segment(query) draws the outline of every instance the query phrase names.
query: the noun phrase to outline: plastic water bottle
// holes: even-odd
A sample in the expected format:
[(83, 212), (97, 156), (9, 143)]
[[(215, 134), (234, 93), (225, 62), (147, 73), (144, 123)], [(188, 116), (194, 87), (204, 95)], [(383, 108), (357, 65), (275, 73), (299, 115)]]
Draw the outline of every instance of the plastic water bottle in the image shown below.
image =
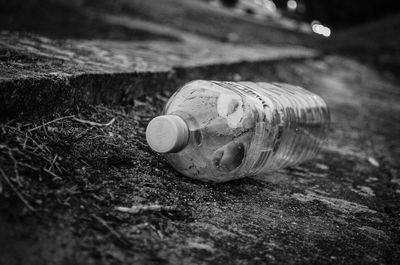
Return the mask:
[(147, 141), (151, 148), (157, 152), (164, 153), (167, 159), (176, 170), (189, 177), (212, 182), (223, 182), (247, 176), (262, 175), (284, 167), (296, 165), (315, 156), (323, 142), (328, 130), (330, 119), (330, 114), (326, 104), (322, 98), (300, 87), (281, 83), (228, 82), (206, 81), (199, 80), (188, 83), (174, 93), (163, 110), (163, 115), (155, 118), (150, 122), (146, 130)]

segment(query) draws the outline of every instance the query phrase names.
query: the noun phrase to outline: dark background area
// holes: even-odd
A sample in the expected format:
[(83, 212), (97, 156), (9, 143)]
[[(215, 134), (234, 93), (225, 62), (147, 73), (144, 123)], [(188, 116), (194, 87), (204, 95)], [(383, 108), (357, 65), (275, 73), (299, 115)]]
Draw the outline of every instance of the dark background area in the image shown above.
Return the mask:
[[(47, 27), (52, 28), (59, 26), (60, 35), (65, 30), (62, 26), (61, 22), (67, 25), (80, 18), (85, 10), (81, 10), (77, 12), (76, 7), (98, 7), (103, 8), (107, 6), (111, 8), (110, 11), (114, 10), (123, 11), (125, 7), (129, 7), (129, 1), (105, 1), (77, 0), (65, 2), (66, 1), (48, 0), (44, 1), (34, 0), (21, 1), (17, 0), (15, 1), (3, 1), (0, 12), (1, 16), (0, 20), (1, 22), (0, 28), (4, 29), (19, 30), (28, 30), (41, 27)], [(307, 22), (317, 20), (327, 25), (336, 30), (340, 30), (371, 21), (380, 19), (386, 16), (398, 13), (400, 9), (400, 3), (397, 1), (387, 1), (373, 0), (365, 1), (357, 0), (353, 1), (339, 0), (329, 0), (325, 1), (313, 0), (299, 0), (296, 2), (304, 7), (294, 11), (287, 11), (287, 0), (272, 0), (276, 5), (285, 15)], [(227, 7), (232, 8), (238, 5), (239, 0), (221, 0), (220, 2)], [(95, 18), (89, 18), (89, 21), (81, 25), (80, 31), (84, 32), (88, 30), (91, 23), (98, 23)], [(100, 30), (101, 24), (95, 27), (91, 34), (100, 35), (107, 34)], [(66, 16), (56, 16), (52, 15), (62, 10)], [(121, 28), (112, 34), (119, 37), (119, 31), (125, 30)], [(32, 24), (30, 18), (39, 18)], [(137, 10), (140, 17), (141, 9), (140, 7)]]
[[(383, 18), (384, 16), (396, 14), (400, 9), (400, 1), (392, 1), (370, 0), (366, 1), (360, 0), (352, 0), (348, 1), (344, 0), (300, 0), (299, 3), (304, 3), (306, 10), (299, 15), (306, 21), (310, 22), (314, 20), (318, 20), (325, 24), (330, 26), (335, 29), (344, 29), (353, 26), (362, 24), (371, 21)], [(287, 0), (273, 0), (277, 7), (285, 9), (287, 4)]]

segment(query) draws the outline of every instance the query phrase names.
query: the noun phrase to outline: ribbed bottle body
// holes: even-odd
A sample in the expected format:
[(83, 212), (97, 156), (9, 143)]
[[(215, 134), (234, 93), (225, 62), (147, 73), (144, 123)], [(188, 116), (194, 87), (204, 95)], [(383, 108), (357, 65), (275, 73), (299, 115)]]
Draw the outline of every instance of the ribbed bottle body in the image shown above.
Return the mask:
[(171, 97), (164, 110), (163, 114), (180, 116), (187, 124), (190, 132), (187, 146), (178, 152), (166, 154), (168, 161), (179, 171), (187, 176), (207, 181), (222, 182), (246, 176), (261, 175), (281, 168), (298, 164), (314, 157), (320, 148), (327, 134), (330, 118), (329, 111), (324, 101), (318, 96), (302, 88), (286, 84), (241, 82), (194, 81), (182, 87)]

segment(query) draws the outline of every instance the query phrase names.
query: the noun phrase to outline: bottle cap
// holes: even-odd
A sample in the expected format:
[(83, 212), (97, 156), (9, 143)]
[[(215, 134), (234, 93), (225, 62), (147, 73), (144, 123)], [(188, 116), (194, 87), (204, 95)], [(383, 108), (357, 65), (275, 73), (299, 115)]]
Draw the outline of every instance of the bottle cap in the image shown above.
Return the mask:
[(189, 130), (187, 125), (183, 119), (176, 115), (163, 115), (155, 118), (151, 120), (147, 127), (146, 132), (146, 139), (150, 147), (155, 151), (161, 153), (172, 153), (177, 152), (183, 149), (187, 144), (189, 137)]

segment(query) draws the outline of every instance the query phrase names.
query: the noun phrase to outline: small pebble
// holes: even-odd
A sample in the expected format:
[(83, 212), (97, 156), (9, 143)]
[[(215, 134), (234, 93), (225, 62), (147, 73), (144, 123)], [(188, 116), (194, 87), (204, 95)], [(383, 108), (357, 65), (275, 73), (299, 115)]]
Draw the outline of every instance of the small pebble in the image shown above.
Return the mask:
[(366, 180), (366, 182), (369, 182), (378, 181), (379, 179), (375, 177), (368, 177)]
[(376, 159), (372, 157), (368, 157), (368, 162), (372, 165), (376, 167), (379, 167), (380, 164), (379, 163)]
[(369, 187), (365, 186), (357, 186), (357, 187), (362, 193), (362, 195), (367, 196), (375, 196), (375, 194), (373, 190)]
[(320, 163), (316, 163), (318, 164), (315, 164), (316, 168), (323, 170), (327, 170), (330, 168), (328, 166)]

